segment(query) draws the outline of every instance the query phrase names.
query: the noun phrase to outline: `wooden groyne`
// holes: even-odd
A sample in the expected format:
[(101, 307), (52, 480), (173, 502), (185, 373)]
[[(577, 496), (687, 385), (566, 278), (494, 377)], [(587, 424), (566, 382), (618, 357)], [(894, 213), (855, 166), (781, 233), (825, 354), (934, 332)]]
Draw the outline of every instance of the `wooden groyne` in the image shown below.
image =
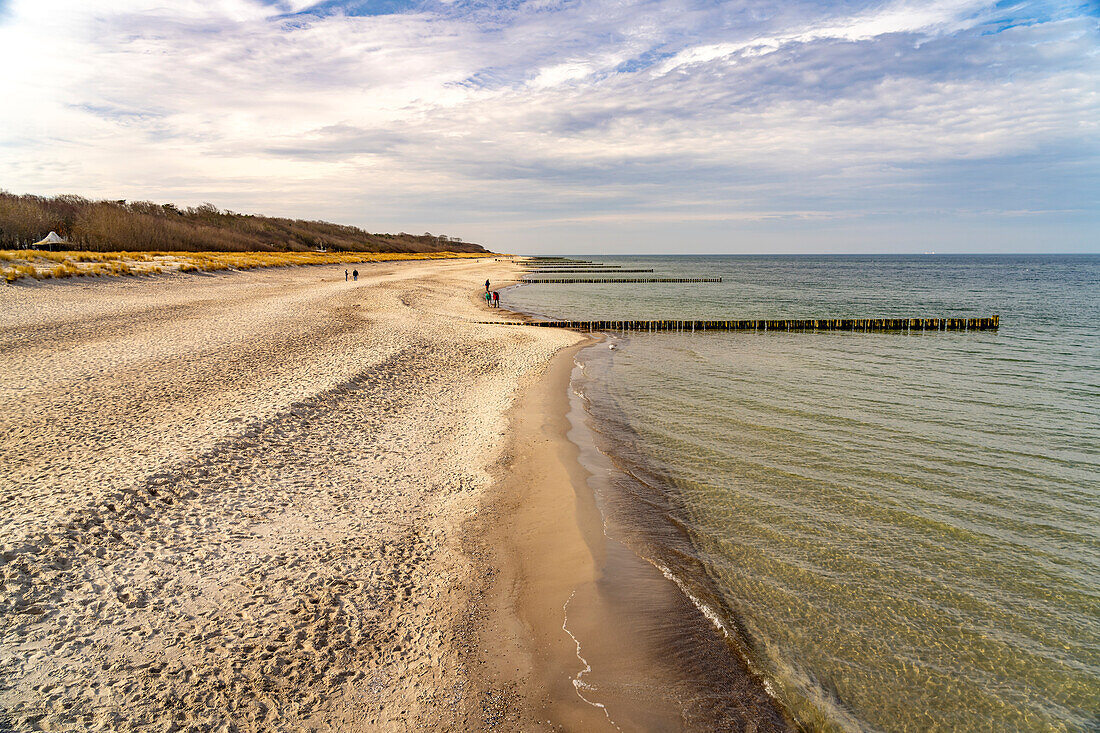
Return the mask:
[(540, 284), (576, 284), (631, 283), (711, 283), (722, 282), (722, 278), (609, 278), (605, 279), (585, 278), (550, 278), (546, 279), (524, 279), (523, 283)]
[(558, 262), (522, 262), (517, 264), (527, 267), (536, 268), (580, 267), (619, 267), (619, 265), (584, 261), (560, 261)]
[(685, 320), (621, 320), (508, 322), (512, 325), (564, 328), (583, 331), (638, 331), (647, 332), (664, 331), (687, 332), (724, 331), (978, 331), (998, 330), (999, 326), (999, 314), (989, 317), (967, 318), (893, 318), (847, 319)]
[(590, 269), (586, 270), (582, 269), (539, 270), (533, 271), (529, 271), (528, 274), (537, 275), (575, 274), (626, 273), (651, 273), (655, 271), (651, 268), (649, 269)]
[(561, 257), (531, 257), (527, 260), (543, 263), (554, 264), (558, 263), (587, 264), (595, 264), (590, 261)]

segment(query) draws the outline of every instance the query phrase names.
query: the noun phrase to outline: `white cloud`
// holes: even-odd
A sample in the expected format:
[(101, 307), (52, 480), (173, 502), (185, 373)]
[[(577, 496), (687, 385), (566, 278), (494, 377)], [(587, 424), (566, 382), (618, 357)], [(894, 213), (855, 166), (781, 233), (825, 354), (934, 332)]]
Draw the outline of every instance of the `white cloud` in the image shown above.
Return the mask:
[(585, 63), (573, 62), (566, 62), (541, 69), (528, 85), (535, 88), (546, 88), (555, 87), (571, 81), (584, 79), (592, 73), (591, 67)]
[(900, 2), (863, 13), (791, 30), (787, 33), (773, 37), (750, 38), (739, 42), (702, 45), (686, 48), (660, 66), (659, 73), (667, 73), (679, 67), (722, 59), (738, 54), (757, 56), (773, 52), (787, 44), (811, 42), (826, 39), (853, 41), (864, 41), (888, 34), (902, 33), (954, 32), (977, 25), (981, 18), (979, 12), (989, 5), (983, 0), (945, 0), (940, 2)]
[[(217, 202), (232, 209), (319, 216), (395, 229), (447, 229), (449, 222), (492, 222), (508, 217), (569, 222), (622, 220), (627, 217), (720, 221), (843, 216), (878, 211), (938, 206), (936, 186), (953, 187), (951, 176), (970, 181), (988, 161), (1050, 154), (1042, 175), (1057, 177), (1081, 155), (1096, 156), (1100, 95), (1095, 23), (1086, 18), (1042, 20), (983, 36), (995, 12), (988, 3), (955, 1), (867, 6), (842, 15), (827, 8), (661, 0), (630, 2), (533, 3), (461, 13), (460, 6), (381, 16), (283, 16), (309, 7), (298, 1), (269, 6), (247, 0), (161, 4), (141, 2), (53, 3), (15, 1), (0, 28), (0, 64), (11, 72), (0, 81), (0, 185), (11, 190)], [(1031, 200), (970, 202), (971, 208), (1058, 209), (1037, 186)], [(965, 192), (997, 196), (997, 180)], [(1052, 177), (1051, 196), (1067, 195)]]

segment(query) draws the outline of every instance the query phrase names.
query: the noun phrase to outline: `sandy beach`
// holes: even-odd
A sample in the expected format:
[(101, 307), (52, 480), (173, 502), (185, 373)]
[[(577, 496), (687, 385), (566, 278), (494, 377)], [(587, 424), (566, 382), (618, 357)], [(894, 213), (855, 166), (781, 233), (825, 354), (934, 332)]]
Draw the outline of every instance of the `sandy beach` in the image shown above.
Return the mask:
[(479, 304), (480, 283), (507, 279), (511, 264), (489, 261), (365, 264), (358, 282), (344, 282), (343, 266), (10, 286), (0, 294), (0, 394), (5, 467), (0, 488), (0, 728), (72, 730), (343, 730), (482, 729), (503, 721), (522, 728), (539, 724), (514, 693), (521, 675), (482, 676), (485, 598), (496, 571), (466, 536), (503, 461), (508, 437), (507, 412), (522, 387), (536, 384), (554, 355), (583, 339), (575, 333), (478, 325), (471, 321), (505, 317)]
[(593, 339), (570, 331), (492, 324), (519, 317), (483, 305), (483, 282), (509, 283), (519, 268), (490, 259), (361, 264), (359, 281), (346, 282), (342, 266), (11, 285), (0, 293), (0, 416), (5, 466), (0, 493), (0, 730), (245, 731), (290, 730), (784, 730), (786, 719), (707, 622), (664, 575), (608, 536), (577, 452), (591, 449), (569, 389), (575, 355)]

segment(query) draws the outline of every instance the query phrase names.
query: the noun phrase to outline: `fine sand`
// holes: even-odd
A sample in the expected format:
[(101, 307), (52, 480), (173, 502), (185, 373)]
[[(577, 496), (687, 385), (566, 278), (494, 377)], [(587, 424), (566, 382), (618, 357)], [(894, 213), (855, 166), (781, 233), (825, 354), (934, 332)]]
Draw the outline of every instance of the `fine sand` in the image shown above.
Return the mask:
[(788, 733), (794, 728), (763, 683), (675, 583), (616, 537), (621, 528), (607, 527), (594, 492), (614, 470), (610, 457), (599, 451), (580, 397), (568, 390), (579, 346), (563, 349), (534, 386), (521, 390), (508, 418), (513, 434), (497, 475), (467, 538), (496, 570), (478, 616), (493, 633), (483, 636), (479, 676), (506, 698), (495, 716), (510, 730), (542, 726), (578, 731), (676, 731)]
[(484, 679), (485, 604), (494, 570), (465, 537), (501, 462), (508, 436), (505, 415), (521, 384), (535, 384), (555, 353), (582, 340), (576, 333), (474, 324), (508, 315), (480, 303), (480, 282), (506, 279), (515, 269), (507, 263), (482, 260), (361, 265), (359, 282), (344, 283), (343, 267), (292, 268), (241, 273), (16, 285), (0, 290), (0, 438), (4, 460), (0, 493), (0, 730), (345, 730), (482, 729), (505, 719), (537, 725), (508, 689), (517, 677)]
[[(573, 332), (478, 323), (516, 318), (484, 305), (482, 282), (506, 283), (519, 268), (490, 259), (358, 265), (359, 282), (344, 282), (344, 266), (22, 284), (0, 288), (0, 618), (0, 730), (236, 731), (575, 730), (780, 730), (785, 721), (749, 674), (725, 675), (739, 663), (673, 585), (617, 542), (607, 539), (573, 441), (567, 389), (575, 351), (592, 340)], [(679, 638), (691, 617), (700, 625), (686, 644)]]

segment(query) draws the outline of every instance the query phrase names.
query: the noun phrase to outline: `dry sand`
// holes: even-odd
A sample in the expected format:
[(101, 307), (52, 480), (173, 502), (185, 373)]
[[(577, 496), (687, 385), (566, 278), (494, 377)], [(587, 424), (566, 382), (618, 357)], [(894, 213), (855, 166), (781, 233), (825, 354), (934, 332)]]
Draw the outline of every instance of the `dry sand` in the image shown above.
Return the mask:
[(480, 283), (508, 281), (519, 269), (507, 262), (488, 259), (359, 265), (359, 282), (344, 282), (344, 266), (11, 285), (0, 290), (0, 730), (238, 731), (575, 730), (787, 730), (784, 716), (679, 591), (655, 569), (606, 535), (570, 431), (568, 389), (573, 354), (590, 340), (573, 332), (477, 323), (512, 317), (485, 307)]
[(488, 260), (361, 265), (359, 282), (345, 283), (342, 266), (8, 286), (0, 292), (0, 447), (4, 465), (0, 486), (0, 730), (401, 730), (536, 727), (541, 724), (513, 687), (525, 678), (483, 652), (493, 568), (466, 535), (507, 452), (505, 415), (520, 386), (535, 384), (554, 355), (583, 337), (556, 330), (477, 325), (473, 320), (505, 317), (479, 304), (479, 282), (506, 278), (513, 266)]

